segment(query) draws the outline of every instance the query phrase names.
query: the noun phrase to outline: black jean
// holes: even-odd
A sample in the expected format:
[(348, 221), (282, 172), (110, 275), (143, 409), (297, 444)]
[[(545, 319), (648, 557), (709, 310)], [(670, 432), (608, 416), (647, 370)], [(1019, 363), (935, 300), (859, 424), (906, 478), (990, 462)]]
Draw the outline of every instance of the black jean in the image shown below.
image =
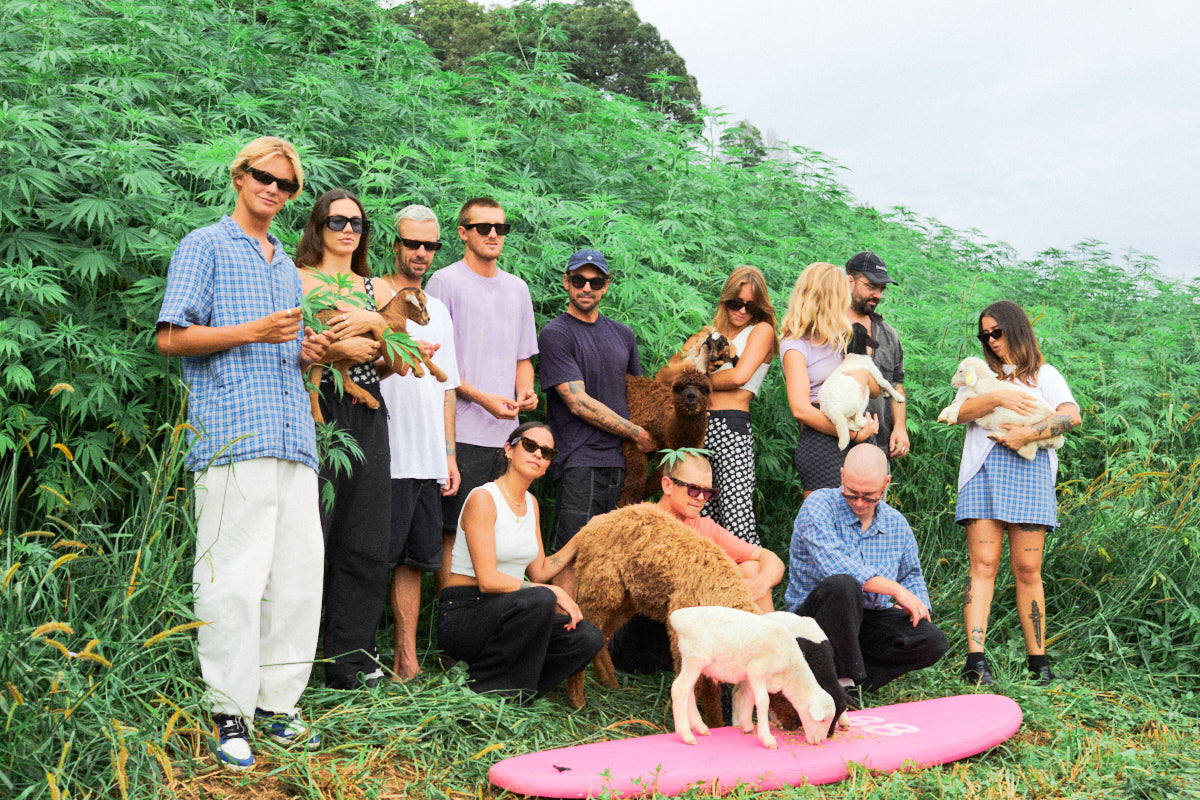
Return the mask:
[(545, 695), (569, 676), (583, 669), (603, 647), (603, 636), (597, 627), (585, 621), (578, 622), (574, 630), (565, 630), (568, 616), (556, 612), (556, 596), (548, 587), (538, 586), (500, 594), (485, 594), (476, 587), (453, 587), (443, 590), (439, 597), (436, 626), (439, 646), (449, 656), (467, 662), (471, 688), (477, 692), (497, 692), (528, 700)]
[(455, 535), (461, 511), (467, 497), (473, 489), (493, 480), (503, 449), (473, 445), (464, 443), (456, 443), (456, 460), (460, 475), (460, 486), (455, 494), (442, 497), (442, 530), (444, 534)]
[(943, 632), (928, 620), (922, 619), (914, 628), (907, 612), (899, 608), (865, 609), (863, 589), (853, 577), (843, 574), (825, 578), (795, 611), (798, 615), (814, 617), (831, 642), (838, 676), (852, 679), (868, 691), (874, 690), (911, 671), (935, 664), (948, 649), (948, 642)]
[(620, 496), (625, 473), (624, 467), (575, 467), (566, 469), (555, 484), (557, 517), (554, 550), (560, 549), (593, 517), (613, 510)]

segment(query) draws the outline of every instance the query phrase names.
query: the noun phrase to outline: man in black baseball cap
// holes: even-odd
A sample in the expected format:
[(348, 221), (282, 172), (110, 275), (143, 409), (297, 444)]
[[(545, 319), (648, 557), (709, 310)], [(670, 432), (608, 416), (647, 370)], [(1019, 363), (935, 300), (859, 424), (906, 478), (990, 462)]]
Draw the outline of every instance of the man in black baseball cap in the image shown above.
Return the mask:
[[(888, 273), (886, 264), (878, 254), (870, 251), (862, 251), (850, 258), (845, 267), (851, 282), (851, 306), (847, 314), (849, 322), (862, 324), (879, 344), (872, 353), (872, 358), (885, 378), (889, 380), (901, 394), (908, 395), (903, 386), (904, 373), (902, 348), (897, 333), (876, 311), (887, 285), (898, 283)], [(907, 455), (910, 445), (906, 424), (906, 404), (879, 397), (871, 400), (867, 412), (878, 414), (880, 428), (876, 441), (890, 458), (899, 458)]]

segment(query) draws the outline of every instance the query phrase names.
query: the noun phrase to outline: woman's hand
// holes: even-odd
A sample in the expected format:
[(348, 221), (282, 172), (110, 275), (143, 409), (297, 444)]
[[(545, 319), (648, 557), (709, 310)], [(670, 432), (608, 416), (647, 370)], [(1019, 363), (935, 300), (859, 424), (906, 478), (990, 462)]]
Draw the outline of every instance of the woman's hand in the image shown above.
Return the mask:
[(1007, 424), (1001, 424), (999, 429), (990, 434), (989, 438), (1011, 449), (1016, 450), (1028, 443), (1037, 440), (1038, 436), (1032, 428), (1024, 426), (1018, 426)]
[(569, 621), (564, 627), (565, 630), (574, 630), (578, 622), (582, 621), (582, 615), (580, 609), (567, 592), (560, 587), (552, 584), (547, 585), (555, 594), (558, 608), (563, 613), (570, 617)]
[(380, 341), (360, 336), (356, 336), (340, 340), (328, 348), (325, 355), (326, 363), (336, 360), (347, 360), (356, 364), (374, 360), (379, 355)]
[(995, 401), (997, 407), (1004, 407), (1024, 416), (1028, 416), (1037, 412), (1039, 408), (1037, 398), (1027, 392), (1017, 389), (1002, 389), (987, 393), (990, 398)]
[(868, 442), (872, 436), (878, 433), (880, 426), (878, 414), (866, 413), (865, 417), (867, 421), (865, 425), (858, 431), (852, 432), (851, 441), (855, 443)]
[(388, 324), (378, 312), (358, 308), (344, 310), (330, 319), (330, 329), (333, 333), (334, 337), (340, 340), (356, 336), (371, 334), (378, 338), (387, 330)]

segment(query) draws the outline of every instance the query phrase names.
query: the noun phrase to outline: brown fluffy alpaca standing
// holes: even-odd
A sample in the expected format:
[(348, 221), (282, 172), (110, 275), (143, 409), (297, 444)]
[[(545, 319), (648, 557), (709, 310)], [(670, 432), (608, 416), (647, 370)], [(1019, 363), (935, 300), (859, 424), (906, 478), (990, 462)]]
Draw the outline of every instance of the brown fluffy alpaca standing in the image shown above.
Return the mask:
[[(702, 538), (668, 514), (648, 504), (619, 509), (593, 518), (576, 535), (577, 554), (574, 563), (578, 581), (577, 602), (584, 618), (599, 627), (606, 640), (636, 612), (665, 624), (674, 609), (696, 606), (725, 606), (757, 613), (737, 564), (715, 544)], [(606, 647), (601, 649), (594, 662), (597, 676), (606, 686), (617, 686), (614, 668)], [(706, 718), (720, 726), (720, 707), (715, 684), (710, 684), (701, 693)], [(568, 678), (567, 689), (570, 704), (578, 709), (585, 701), (582, 671)], [(667, 625), (673, 658), (677, 672), (680, 660), (675, 632)]]
[[(411, 320), (419, 325), (429, 324), (425, 293), (420, 288), (405, 288), (398, 291), (387, 304), (378, 311), (394, 332), (406, 332), (407, 321)], [(349, 377), (350, 362), (339, 361), (332, 364), (342, 377), (343, 390), (373, 410), (378, 409), (379, 404), (369, 393), (358, 386)], [(314, 364), (308, 379), (314, 388), (309, 389), (311, 412), (315, 421), (322, 424), (324, 420), (319, 407), (317, 388), (322, 378), (324, 365)], [(431, 374), (441, 383), (447, 380), (446, 374), (421, 352), (421, 361), (428, 366)], [(317, 313), (318, 319), (327, 326), (340, 309), (328, 308)], [(402, 375), (407, 374), (409, 363), (397, 360), (396, 371)], [(419, 363), (411, 366), (416, 377), (424, 377), (424, 372)]]
[[(663, 449), (702, 448), (707, 426), (707, 415), (711, 393), (711, 382), (707, 375), (691, 366), (685, 366), (677, 372), (669, 383), (626, 375), (626, 384), (630, 421), (646, 429)], [(658, 472), (647, 478), (648, 457), (629, 440), (623, 440), (623, 447), (626, 473), (618, 507), (641, 502), (654, 493), (660, 484)]]

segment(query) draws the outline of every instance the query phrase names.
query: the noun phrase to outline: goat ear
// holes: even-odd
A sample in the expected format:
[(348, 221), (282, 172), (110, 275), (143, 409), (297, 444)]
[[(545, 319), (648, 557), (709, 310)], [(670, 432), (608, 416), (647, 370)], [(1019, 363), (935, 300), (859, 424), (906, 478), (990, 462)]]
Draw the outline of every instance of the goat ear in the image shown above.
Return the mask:
[(420, 307), (420, 303), (415, 293), (407, 295), (406, 301), (415, 306), (419, 308)]

